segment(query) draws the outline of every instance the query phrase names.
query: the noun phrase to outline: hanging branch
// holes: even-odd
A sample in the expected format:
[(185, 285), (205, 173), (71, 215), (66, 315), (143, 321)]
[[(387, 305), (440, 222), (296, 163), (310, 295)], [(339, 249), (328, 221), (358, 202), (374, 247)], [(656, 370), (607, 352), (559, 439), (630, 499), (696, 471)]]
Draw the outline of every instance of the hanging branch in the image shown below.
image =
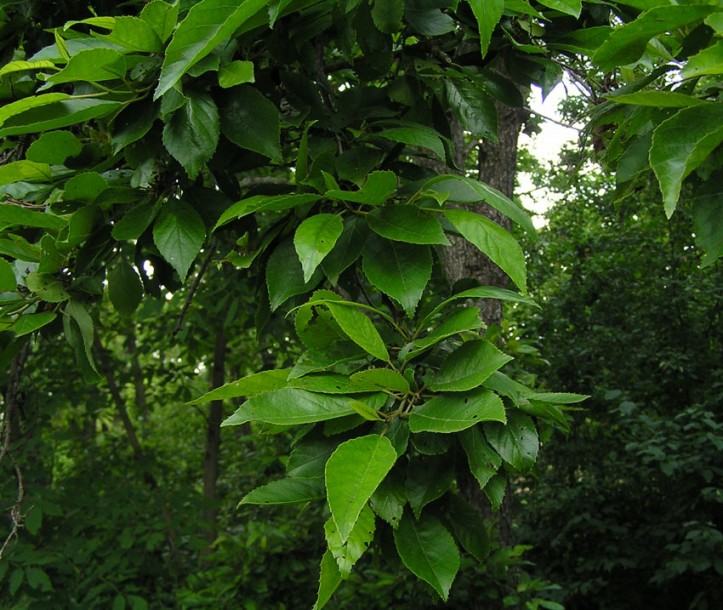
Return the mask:
[(0, 549), (0, 561), (3, 557), (11, 541), (17, 538), (19, 530), (23, 527), (24, 518), (21, 509), (25, 494), (22, 472), (13, 453), (12, 446), (13, 435), (12, 422), (17, 405), (20, 380), (24, 366), (28, 356), (30, 343), (26, 343), (14, 358), (12, 364), (5, 399), (5, 410), (3, 418), (2, 445), (0, 449), (0, 463), (7, 456), (12, 463), (17, 484), (17, 493), (15, 501), (10, 508), (11, 529)]
[(175, 337), (180, 330), (188, 310), (192, 302), (201, 280), (209, 265), (213, 256), (217, 242), (214, 236), (209, 244), (208, 251), (194, 280), (190, 287), (182, 308), (177, 318), (170, 337)]

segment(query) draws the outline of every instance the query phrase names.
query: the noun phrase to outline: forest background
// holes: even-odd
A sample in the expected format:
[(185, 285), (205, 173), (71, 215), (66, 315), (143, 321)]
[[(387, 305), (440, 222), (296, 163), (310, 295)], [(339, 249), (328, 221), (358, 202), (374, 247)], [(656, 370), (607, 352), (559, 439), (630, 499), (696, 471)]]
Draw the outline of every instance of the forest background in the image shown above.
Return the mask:
[[(1, 487), (7, 533), (0, 558), (0, 600), (8, 608), (425, 608), (718, 608), (723, 601), (721, 364), (723, 360), (721, 172), (723, 13), (716, 1), (630, 0), (626, 2), (382, 0), (80, 3), (10, 0), (0, 3), (0, 135), (2, 142), (0, 229), (0, 381), (3, 393)], [(519, 147), (519, 132), (534, 134), (543, 119), (526, 106), (530, 86), (549, 93), (565, 74), (579, 94), (564, 101), (561, 121), (581, 126), (580, 140), (551, 165)], [(515, 172), (529, 174), (535, 189), (557, 202), (537, 232), (515, 196)]]

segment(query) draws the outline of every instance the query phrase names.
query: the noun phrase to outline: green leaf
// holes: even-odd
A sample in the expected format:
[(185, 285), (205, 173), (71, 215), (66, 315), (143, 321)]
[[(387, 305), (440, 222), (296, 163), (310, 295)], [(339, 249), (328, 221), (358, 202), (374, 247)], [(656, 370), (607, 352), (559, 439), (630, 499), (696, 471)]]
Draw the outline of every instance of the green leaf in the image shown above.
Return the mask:
[(370, 384), (354, 383), (349, 376), (337, 373), (327, 373), (323, 374), (318, 374), (308, 375), (288, 381), (289, 387), (296, 387), (314, 392), (328, 394), (354, 394), (377, 391), (377, 387)]
[(37, 96), (28, 97), (3, 105), (0, 109), (0, 125), (3, 125), (10, 118), (23, 113), (34, 108), (40, 107), (52, 104), (56, 102), (71, 99), (70, 95), (63, 93), (50, 93)]
[(483, 138), (497, 142), (498, 120), (497, 111), (494, 100), (486, 93), (484, 89), (473, 82), (460, 79), (449, 79), (445, 82), (448, 102), (458, 118), (463, 128), (477, 138)]
[(273, 196), (261, 195), (253, 196), (239, 201), (230, 206), (220, 217), (214, 229), (214, 230), (227, 223), (254, 213), (258, 212), (281, 211), (294, 208), (318, 201), (321, 196), (309, 194), (286, 194)]
[(230, 417), (225, 420), (222, 425), (237, 425), (250, 421), (259, 421), (277, 425), (290, 426), (334, 419), (355, 413), (348, 403), (350, 399), (343, 395), (331, 395), (319, 394), (296, 388), (282, 388), (251, 397)]
[(47, 81), (55, 85), (66, 83), (72, 83), (80, 81), (99, 82), (123, 78), (126, 71), (126, 61), (123, 55), (115, 50), (107, 48), (98, 48), (85, 50), (73, 56), (65, 67), (60, 71), (50, 76)]
[(324, 470), (326, 462), (337, 446), (337, 441), (332, 439), (309, 440), (305, 439), (295, 445), (293, 450), (289, 457), (287, 464), (287, 476), (302, 479), (317, 479), (322, 480), (324, 477)]
[(300, 503), (324, 499), (324, 490), (323, 483), (319, 480), (292, 478), (285, 478), (260, 486), (249, 493), (239, 502), (239, 506), (246, 504), (259, 505), (280, 505)]
[(90, 382), (96, 383), (101, 378), (95, 366), (92, 352), (95, 334), (93, 321), (84, 305), (76, 301), (71, 301), (65, 306), (64, 326), (66, 337), (70, 344), (74, 349), (79, 366), (85, 378)]
[(701, 267), (704, 268), (714, 263), (718, 258), (723, 257), (723, 233), (720, 229), (723, 225), (723, 206), (721, 206), (717, 195), (696, 200), (692, 212), (696, 238), (696, 244), (706, 252), (701, 262)]
[(146, 4), (140, 14), (140, 18), (148, 24), (153, 30), (161, 43), (165, 43), (172, 34), (177, 22), (179, 10), (179, 3), (177, 2), (170, 4), (161, 0), (153, 0)]
[(75, 135), (67, 131), (54, 131), (43, 134), (31, 144), (26, 153), (26, 158), (30, 161), (55, 165), (63, 164), (68, 157), (72, 157), (78, 155), (82, 149), (82, 145)]
[(468, 0), (477, 21), (480, 38), (480, 45), (483, 58), (487, 53), (493, 32), (501, 18), (504, 10), (504, 0)]
[(532, 299), (515, 292), (500, 288), (486, 286), (482, 286), (466, 290), (462, 292), (458, 293), (447, 299), (434, 308), (425, 318), (425, 322), (441, 311), (446, 306), (456, 300), (463, 299), (493, 299), (511, 302), (518, 302), (537, 307), (539, 307)]
[(366, 215), (366, 219), (371, 229), (379, 235), (390, 240), (416, 244), (436, 244), (449, 245), (449, 241), (444, 234), (438, 219), (433, 215), (423, 211), (415, 206), (407, 205), (382, 206)]
[(621, 27), (614, 29), (610, 35), (592, 57), (593, 62), (599, 66), (603, 71), (610, 71), (617, 66), (622, 66), (637, 61), (643, 53), (650, 39), (654, 36), (702, 21), (706, 16), (715, 11), (714, 6), (675, 6), (671, 5), (653, 8), (643, 13), (635, 20)]
[(490, 551), (490, 546), (485, 522), (475, 508), (457, 495), (450, 495), (450, 507), (448, 513), (448, 518), (456, 538), (464, 549), (480, 562), (484, 561)]
[(482, 200), (509, 218), (529, 233), (534, 235), (536, 231), (530, 217), (522, 208), (496, 189), (479, 181), (461, 176), (447, 175), (441, 175), (426, 182), (422, 187), (422, 191), (433, 190), (446, 195), (449, 201), (464, 203), (475, 203)]
[(297, 361), (289, 375), (289, 379), (297, 378), (310, 373), (329, 369), (346, 362), (365, 359), (366, 355), (360, 350), (356, 344), (350, 341), (338, 341), (321, 349), (310, 349), (303, 353)]
[(487, 484), (496, 474), (502, 463), (502, 459), (491, 447), (478, 427), (466, 429), (459, 437), (463, 448), (467, 457), (468, 466), (470, 471), (479, 484), (480, 489), (484, 489)]
[(382, 33), (393, 34), (401, 30), (403, 26), (402, 20), (404, 13), (404, 3), (385, 0), (375, 0), (371, 10), (371, 14), (374, 24)]
[(221, 67), (218, 73), (218, 80), (220, 88), (227, 88), (246, 83), (251, 83), (255, 82), (254, 69), (254, 64), (250, 61), (235, 60)]
[(190, 179), (195, 179), (205, 163), (209, 161), (215, 152), (219, 137), (219, 118), (217, 108), (211, 97), (204, 93), (191, 92), (186, 94), (187, 100), (183, 107), (174, 113), (171, 118), (166, 124), (163, 131), (163, 142), (166, 149), (184, 168)]
[(489, 481), (483, 490), (494, 510), (498, 510), (502, 504), (507, 488), (507, 480), (506, 475), (498, 472)]
[(451, 535), (437, 519), (431, 515), (426, 514), (416, 521), (411, 515), (405, 514), (394, 534), (395, 544), (400, 557), (407, 568), (420, 579), (430, 584), (445, 602), (448, 597), (450, 589), (460, 565), (460, 559), (459, 552)]
[(112, 237), (118, 241), (124, 241), (137, 239), (143, 234), (155, 217), (156, 211), (156, 205), (151, 202), (144, 202), (127, 211), (119, 220), (114, 223), (112, 230)]
[(377, 134), (379, 136), (389, 140), (426, 149), (432, 152), (443, 161), (445, 161), (445, 149), (440, 135), (433, 129), (419, 125), (413, 126), (400, 127), (387, 129)]
[(450, 316), (442, 320), (439, 326), (434, 327), (432, 331), (422, 338), (416, 339), (409, 345), (410, 349), (403, 353), (402, 357), (405, 361), (410, 360), (448, 337), (467, 331), (471, 331), (484, 327), (484, 323), (481, 318), (479, 308), (473, 307), (467, 307), (456, 311)]
[(142, 108), (137, 108), (137, 105), (130, 105), (115, 118), (113, 126), (112, 141), (114, 153), (118, 153), (120, 150), (144, 137), (150, 130), (154, 122), (158, 115), (158, 104), (144, 104)]
[(240, 4), (230, 3), (226, 0), (202, 0), (192, 6), (185, 18), (179, 25), (166, 51), (157, 89), (154, 94), (154, 100), (159, 98), (179, 81), (182, 76), (196, 63), (207, 55), (221, 42), (230, 38), (233, 33), (248, 20), (268, 5), (268, 0), (246, 0)]
[(389, 356), (384, 342), (371, 320), (358, 308), (354, 304), (341, 301), (337, 302), (326, 301), (326, 305), (337, 323), (348, 337), (368, 353), (380, 360), (389, 361)]
[(637, 91), (639, 92), (617, 95), (611, 95), (607, 98), (616, 103), (643, 106), (666, 108), (681, 108), (693, 106), (705, 105), (710, 103), (692, 96), (680, 93), (669, 91)]
[(23, 112), (15, 114), (3, 122), (3, 126), (0, 130), (0, 137), (5, 137), (11, 135), (21, 135), (60, 128), (82, 123), (111, 114), (122, 107), (122, 102), (83, 98), (68, 99), (69, 97), (62, 94), (47, 94), (50, 95), (63, 95), (63, 101), (58, 101), (51, 103), (38, 104)]
[(404, 309), (407, 315), (411, 318), (424, 292), (425, 288), (431, 277), (432, 271), (432, 256), (429, 246), (423, 246), (379, 239), (368, 240), (363, 257), (363, 271), (370, 282), (380, 290), (398, 302)]
[(383, 421), (383, 418), (378, 411), (363, 401), (355, 400), (350, 400), (349, 404), (356, 413), (368, 421)]
[(450, 395), (437, 395), (414, 409), (409, 419), (409, 425), (412, 432), (430, 432), (449, 433), (458, 432), (469, 428), (482, 421), (492, 421), (505, 422), (506, 418), (504, 406), (501, 400), (495, 393), (485, 389), (477, 389), (466, 393)]
[(364, 387), (371, 385), (376, 389), (385, 391), (407, 393), (410, 389), (409, 383), (403, 376), (393, 369), (370, 368), (353, 374), (350, 379), (353, 383), (360, 384)]
[(466, 210), (450, 209), (443, 213), (464, 238), (485, 254), (509, 276), (522, 292), (526, 292), (526, 266), (523, 252), (517, 241), (510, 234), (497, 224), (478, 214)]
[(397, 455), (390, 441), (385, 437), (373, 434), (352, 439), (339, 445), (326, 463), (325, 476), (328, 504), (342, 544), (348, 540), (363, 509), (376, 489), (386, 476), (396, 461)]
[(397, 527), (402, 517), (404, 506), (407, 502), (406, 493), (403, 480), (396, 471), (392, 471), (382, 482), (372, 496), (370, 500), (370, 506), (378, 516), (395, 528)]
[(35, 272), (31, 272), (25, 278), (25, 282), (26, 286), (30, 291), (35, 293), (44, 300), (52, 303), (67, 301), (70, 297), (62, 283), (54, 276), (47, 274), (43, 274)]
[(85, 203), (92, 203), (108, 186), (106, 181), (101, 175), (96, 172), (83, 172), (74, 176), (65, 183), (64, 196), (64, 201), (73, 201)]
[(723, 40), (721, 40), (688, 59), (680, 73), (680, 77), (685, 79), (697, 77), (705, 75), (718, 75), (723, 74)]
[(572, 393), (531, 393), (526, 396), (528, 400), (534, 400), (547, 403), (560, 404), (574, 404), (585, 401), (590, 396)]
[(0, 165), (0, 186), (11, 185), (16, 182), (49, 182), (52, 174), (49, 166), (44, 163), (37, 163), (27, 160), (23, 160)]
[(410, 463), (407, 468), (407, 476), (405, 486), (406, 494), (415, 517), (419, 519), (422, 509), (427, 505), (441, 497), (450, 489), (454, 479), (454, 470), (453, 461), (445, 455), (437, 457), (428, 457), (424, 458), (417, 456)]
[(275, 310), (290, 298), (309, 291), (321, 280), (321, 273), (317, 271), (308, 282), (304, 281), (303, 271), (292, 241), (285, 241), (276, 248), (269, 258), (266, 269), (266, 280), (269, 296), (271, 311)]
[(324, 525), (325, 535), (328, 547), (337, 562), (342, 578), (348, 577), (354, 565), (367, 549), (373, 539), (375, 527), (375, 515), (369, 507), (365, 505), (346, 542), (342, 540), (333, 518), (328, 519)]
[(10, 263), (3, 258), (0, 258), (0, 292), (11, 292), (16, 290), (17, 284), (13, 267)]
[(17, 337), (29, 334), (50, 323), (56, 319), (57, 315), (55, 312), (42, 312), (44, 313), (24, 314), (16, 319), (13, 329)]
[(185, 404), (191, 405), (220, 400), (224, 400), (242, 397), (249, 397), (279, 389), (286, 387), (289, 369), (274, 369), (253, 374), (214, 389), (198, 398), (197, 398)]
[(576, 18), (580, 17), (582, 5), (582, 0), (539, 0), (540, 4), (561, 12), (572, 16)]
[(327, 550), (322, 558), (320, 571), (319, 584), (317, 599), (312, 610), (321, 610), (331, 598), (335, 591), (342, 582), (342, 578), (336, 561), (330, 550)]
[(485, 434), (489, 443), (502, 458), (507, 463), (518, 470), (524, 472), (528, 471), (534, 464), (537, 458), (539, 443), (537, 432), (533, 420), (528, 416), (513, 410), (508, 415), (508, 421), (506, 425), (502, 424), (492, 423), (485, 425)]
[(723, 107), (719, 104), (708, 105), (683, 109), (670, 118), (661, 123), (654, 131), (649, 156), (651, 166), (658, 180), (663, 197), (665, 211), (668, 218), (671, 217), (677, 205), (683, 180), (706, 159), (723, 141)]
[(182, 201), (168, 201), (162, 208), (153, 228), (153, 235), (154, 241), (164, 259), (172, 265), (182, 280), (185, 280), (188, 270), (199, 252), (205, 238), (205, 227), (202, 219), (192, 206)]
[[(14, 226), (18, 226), (42, 228), (57, 230), (61, 229), (67, 225), (67, 221), (64, 219), (46, 212), (41, 212), (32, 210), (8, 203), (3, 203), (0, 207), (0, 225), (7, 227)], [(4, 166), (0, 166), (0, 176), (2, 176), (4, 169), (13, 163)], [(16, 172), (12, 170), (8, 173), (12, 174)]]
[(0, 77), (10, 74), (19, 72), (45, 69), (58, 70), (53, 62), (46, 60), (28, 61), (18, 60), (16, 61), (11, 61), (0, 68)]
[(309, 281), (323, 259), (330, 253), (343, 230), (343, 223), (340, 215), (330, 214), (317, 214), (304, 220), (298, 227), (294, 236), (294, 246), (302, 267), (305, 282)]
[(493, 373), (513, 358), (500, 351), (489, 341), (481, 340), (473, 340), (463, 344), (448, 356), (442, 364), (440, 370), (429, 382), (429, 388), (434, 391), (449, 391), (453, 392), (470, 390), (479, 386)]
[[(106, 35), (100, 35), (99, 38), (133, 51), (137, 51), (151, 53), (155, 53), (161, 50), (161, 42), (154, 29), (151, 25), (141, 18), (130, 16), (120, 16), (114, 18), (106, 24), (104, 23), (98, 23), (99, 27), (106, 27), (110, 26), (111, 32)], [(87, 22), (105, 20), (109, 18), (100, 18), (83, 20)]]
[[(275, 162), (280, 162), (282, 157), (280, 145), (280, 122), (279, 113), (275, 105), (268, 100), (257, 90), (249, 85), (240, 85), (228, 91), (221, 107), (221, 130), (228, 139), (239, 147), (256, 152), (269, 158)], [(247, 4), (253, 0), (246, 0)]]
[(126, 261), (120, 261), (108, 275), (108, 294), (112, 304), (119, 313), (124, 316), (131, 316), (140, 304), (143, 297), (143, 287), (140, 279), (136, 271)]
[(335, 189), (328, 190), (325, 194), (325, 197), (345, 201), (377, 206), (385, 203), (392, 195), (397, 187), (397, 177), (393, 172), (387, 171), (377, 171), (369, 174), (365, 183), (358, 191), (346, 191)]
[(360, 257), (366, 244), (368, 233), (368, 227), (365, 221), (357, 216), (345, 219), (343, 231), (331, 251), (323, 260), (321, 264), (323, 271), (332, 284), (336, 285), (340, 275)]

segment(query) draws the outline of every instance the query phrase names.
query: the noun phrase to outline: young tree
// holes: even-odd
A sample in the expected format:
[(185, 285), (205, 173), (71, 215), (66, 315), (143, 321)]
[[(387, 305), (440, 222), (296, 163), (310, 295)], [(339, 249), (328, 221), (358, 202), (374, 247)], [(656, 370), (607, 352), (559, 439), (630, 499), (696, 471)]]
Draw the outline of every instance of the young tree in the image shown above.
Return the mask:
[[(701, 226), (699, 240), (711, 262), (720, 255), (719, 146), (723, 136), (719, 91), (721, 11), (715, 3), (633, 0), (605, 5), (577, 0), (406, 0), (268, 0), (177, 2), (152, 1), (122, 14), (100, 3), (96, 15), (56, 23), (47, 47), (37, 32), (16, 44), (14, 54), (0, 71), (6, 104), (0, 111), (0, 135), (6, 143), (0, 183), (6, 201), (0, 208), (0, 286), (2, 290), (3, 359), (10, 374), (5, 404), (3, 454), (13, 458), (13, 432), (22, 367), (33, 336), (64, 333), (88, 382), (98, 382), (105, 367), (96, 359), (99, 304), (107, 297), (119, 313), (132, 318), (141, 302), (188, 287), (189, 299), (215, 287), (207, 271), (217, 248), (226, 273), (244, 273), (257, 281), (256, 331), (260, 337), (280, 313), (292, 318), (304, 352), (286, 368), (271, 368), (226, 384), (194, 402), (212, 402), (208, 442), (208, 493), (213, 495), (220, 399), (248, 398), (224, 425), (254, 425), (256, 430), (298, 429), (286, 477), (248, 493), (242, 503), (274, 504), (324, 500), (329, 510), (317, 605), (320, 609), (372, 541), (395, 540), (387, 549), (446, 600), (464, 552), (483, 562), (486, 550), (479, 513), (459, 492), (466, 471), (496, 509), (502, 503), (508, 474), (530, 470), (540, 444), (533, 419), (564, 426), (564, 407), (581, 396), (535, 392), (499, 370), (510, 360), (485, 334), (479, 301), (502, 300), (527, 303), (525, 259), (508, 222), (533, 233), (529, 217), (511, 200), (517, 136), (526, 114), (525, 93), (533, 83), (549, 90), (567, 70), (590, 95), (594, 141), (623, 184), (656, 172), (668, 216), (675, 210), (684, 178), (696, 189), (693, 213)], [(223, 381), (224, 330), (216, 325), (215, 386)], [(2, 11), (6, 23), (41, 3), (26, 2)], [(508, 277), (520, 293), (499, 286)]]

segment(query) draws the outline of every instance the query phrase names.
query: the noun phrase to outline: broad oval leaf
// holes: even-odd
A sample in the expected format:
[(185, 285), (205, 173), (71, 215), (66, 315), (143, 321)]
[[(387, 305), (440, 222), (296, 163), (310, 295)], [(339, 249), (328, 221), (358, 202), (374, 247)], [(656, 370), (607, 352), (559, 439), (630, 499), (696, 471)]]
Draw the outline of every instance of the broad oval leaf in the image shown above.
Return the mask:
[(389, 355), (384, 342), (370, 319), (358, 308), (353, 304), (340, 301), (336, 302), (327, 301), (326, 304), (335, 320), (350, 339), (374, 357), (389, 362)]
[(345, 219), (343, 231), (337, 240), (333, 249), (323, 260), (321, 264), (323, 270), (330, 282), (334, 285), (338, 282), (339, 276), (347, 269), (361, 256), (366, 243), (369, 231), (367, 223), (363, 219), (356, 217)]
[(332, 250), (343, 230), (343, 223), (341, 217), (335, 214), (316, 214), (304, 220), (297, 229), (294, 236), (294, 245), (303, 270), (304, 281), (308, 282), (321, 262)]
[(326, 463), (325, 476), (328, 504), (342, 543), (347, 541), (363, 509), (376, 489), (386, 476), (396, 461), (397, 455), (390, 441), (385, 437), (373, 434), (347, 441), (339, 445)]
[(494, 372), (513, 359), (499, 350), (489, 341), (475, 340), (463, 344), (448, 356), (442, 364), (439, 371), (428, 384), (432, 391), (444, 391), (453, 392), (470, 390), (479, 386)]
[(501, 399), (492, 391), (485, 389), (478, 389), (466, 393), (436, 396), (414, 409), (409, 419), (409, 425), (412, 432), (430, 432), (449, 433), (458, 432), (469, 428), (482, 421), (489, 421), (506, 422), (506, 416), (505, 409)]
[(342, 540), (333, 518), (328, 519), (324, 526), (326, 540), (330, 551), (336, 560), (343, 578), (348, 577), (353, 566), (368, 548), (373, 539), (375, 527), (375, 513), (366, 505), (362, 510), (346, 542)]
[(432, 586), (442, 599), (446, 601), (453, 582), (460, 565), (460, 555), (451, 535), (436, 517), (425, 513), (418, 521), (408, 513), (405, 513), (398, 527), (394, 533), (395, 544), (400, 557), (407, 568), (419, 578)]
[(468, 0), (476, 19), (480, 36), (480, 44), (482, 56), (485, 56), (489, 47), (493, 31), (502, 17), (505, 5), (504, 0)]
[(431, 128), (419, 125), (387, 129), (377, 134), (386, 139), (426, 149), (431, 151), (444, 162), (445, 159), (445, 151), (442, 139), (438, 133)]
[(670, 217), (676, 208), (683, 180), (709, 156), (723, 141), (723, 108), (719, 103), (682, 109), (672, 117), (661, 123), (654, 131), (649, 155), (651, 166), (656, 175), (662, 192), (666, 215)]
[(272, 311), (276, 309), (290, 298), (304, 293), (312, 289), (320, 280), (322, 276), (321, 272), (314, 273), (308, 282), (304, 281), (302, 268), (292, 242), (288, 239), (276, 248), (269, 258), (266, 269), (266, 280), (270, 304)]
[(528, 471), (535, 463), (539, 448), (539, 441), (537, 431), (533, 420), (528, 416), (514, 410), (509, 413), (507, 425), (494, 423), (486, 424), (484, 429), (486, 437), (490, 444), (506, 463), (523, 472)]
[(509, 276), (522, 292), (526, 292), (526, 267), (523, 250), (511, 234), (492, 221), (478, 214), (466, 210), (456, 209), (449, 209), (444, 212), (447, 218), (465, 239), (474, 245), (485, 254)]
[(158, 86), (154, 94), (154, 100), (158, 99), (167, 91), (196, 63), (211, 52), (222, 41), (228, 38), (245, 22), (269, 4), (267, 0), (246, 0), (241, 3), (230, 3), (226, 0), (202, 0), (193, 6), (176, 30), (166, 50)]
[(399, 373), (392, 369), (370, 368), (351, 375), (350, 379), (353, 383), (360, 384), (364, 387), (370, 385), (378, 390), (382, 390), (405, 393), (409, 392), (410, 388), (408, 381)]
[(459, 437), (464, 451), (467, 457), (468, 466), (471, 473), (477, 481), (482, 490), (488, 483), (496, 474), (502, 463), (502, 459), (489, 444), (480, 429), (475, 426), (464, 431)]
[(345, 191), (337, 189), (328, 190), (325, 194), (326, 197), (339, 200), (378, 206), (386, 202), (396, 189), (397, 185), (397, 177), (393, 172), (387, 171), (378, 171), (370, 173), (363, 186), (357, 191)]
[(214, 227), (214, 230), (223, 225), (233, 220), (239, 219), (256, 212), (263, 211), (281, 211), (316, 202), (321, 198), (319, 196), (310, 194), (285, 194), (283, 195), (259, 195), (246, 198), (235, 203), (225, 210)]
[(480, 310), (476, 307), (466, 307), (456, 311), (450, 316), (442, 320), (440, 324), (432, 329), (429, 333), (420, 339), (416, 339), (410, 344), (408, 349), (405, 350), (400, 354), (404, 361), (414, 358), (435, 345), (444, 339), (466, 331), (476, 330), (483, 327), (484, 323), (481, 318)]
[(370, 282), (380, 290), (391, 297), (401, 305), (408, 316), (412, 317), (428, 283), (432, 273), (432, 256), (429, 246), (390, 241), (382, 238), (369, 239), (363, 257), (363, 271)]
[(244, 504), (267, 505), (277, 505), (292, 504), (324, 499), (324, 489), (322, 480), (294, 478), (285, 478), (262, 485), (249, 493), (239, 502), (239, 506)]
[(153, 235), (154, 241), (164, 259), (172, 265), (182, 280), (184, 280), (192, 263), (198, 254), (205, 238), (205, 227), (202, 219), (192, 206), (182, 201), (168, 201), (163, 207), (153, 227)]
[(330, 550), (327, 550), (323, 556), (320, 567), (319, 586), (316, 601), (312, 610), (320, 610), (328, 603), (335, 591), (342, 582), (342, 578), (336, 561)]
[(251, 397), (231, 416), (224, 421), (224, 426), (241, 424), (250, 421), (259, 421), (277, 425), (296, 425), (321, 421), (342, 417), (355, 413), (348, 403), (349, 399), (345, 396), (319, 394), (296, 388), (283, 388)]
[(108, 275), (108, 296), (115, 309), (123, 316), (127, 317), (132, 315), (140, 304), (143, 297), (143, 288), (141, 280), (136, 271), (126, 261), (120, 261)]
[(423, 508), (427, 505), (441, 497), (448, 492), (454, 480), (454, 462), (445, 455), (440, 456), (428, 457), (415, 456), (408, 466), (405, 486), (407, 498), (415, 516), (418, 520)]
[(82, 144), (74, 134), (68, 131), (53, 131), (43, 134), (31, 144), (27, 151), (26, 156), (28, 160), (40, 163), (47, 163), (53, 165), (63, 164), (67, 158), (77, 155), (82, 151)]
[(462, 176), (450, 175), (442, 175), (431, 179), (423, 185), (422, 190), (432, 190), (447, 196), (449, 201), (464, 203), (474, 203), (483, 201), (503, 214), (531, 234), (535, 234), (536, 230), (528, 213), (520, 206), (507, 197), (500, 191), (482, 182)]
[(13, 268), (11, 264), (3, 258), (0, 258), (0, 292), (8, 292), (15, 291), (17, 286), (17, 282)]
[(603, 71), (610, 71), (617, 66), (621, 66), (634, 62), (640, 58), (651, 38), (655, 36), (702, 20), (708, 15), (716, 10), (714, 6), (670, 6), (655, 7), (643, 13), (633, 21), (613, 30), (611, 34), (592, 57), (593, 62), (599, 66)]
[(54, 321), (57, 316), (56, 312), (41, 312), (43, 313), (25, 314), (17, 318), (13, 327), (16, 336), (19, 337), (33, 332)]
[(122, 107), (122, 102), (88, 98), (70, 98), (66, 95), (58, 94), (63, 96), (60, 101), (49, 103), (45, 99), (42, 105), (38, 104), (23, 112), (15, 114), (4, 121), (0, 133), (0, 137), (5, 137), (11, 135), (21, 135), (56, 129), (82, 123), (109, 115)]
[(183, 107), (175, 112), (165, 126), (163, 132), (163, 144), (169, 152), (183, 167), (190, 178), (194, 180), (205, 163), (209, 161), (215, 152), (219, 137), (219, 117), (217, 108), (211, 97), (204, 93), (191, 92), (186, 95), (187, 100)]
[(395, 205), (378, 208), (366, 215), (367, 222), (372, 230), (379, 235), (393, 241), (397, 241), (415, 244), (435, 244), (450, 245), (444, 233), (438, 219), (433, 215), (411, 205)]
[(250, 397), (262, 393), (268, 392), (286, 387), (287, 383), (287, 379), (290, 369), (276, 369), (274, 370), (262, 371), (229, 383), (214, 389), (185, 404), (192, 405), (218, 400), (223, 400), (241, 397)]
[(256, 89), (248, 85), (243, 85), (230, 89), (221, 107), (221, 129), (226, 137), (233, 143), (242, 148), (253, 151), (268, 157), (273, 161), (277, 162), (281, 160), (280, 137), (280, 124), (279, 113), (275, 105), (268, 100)]

